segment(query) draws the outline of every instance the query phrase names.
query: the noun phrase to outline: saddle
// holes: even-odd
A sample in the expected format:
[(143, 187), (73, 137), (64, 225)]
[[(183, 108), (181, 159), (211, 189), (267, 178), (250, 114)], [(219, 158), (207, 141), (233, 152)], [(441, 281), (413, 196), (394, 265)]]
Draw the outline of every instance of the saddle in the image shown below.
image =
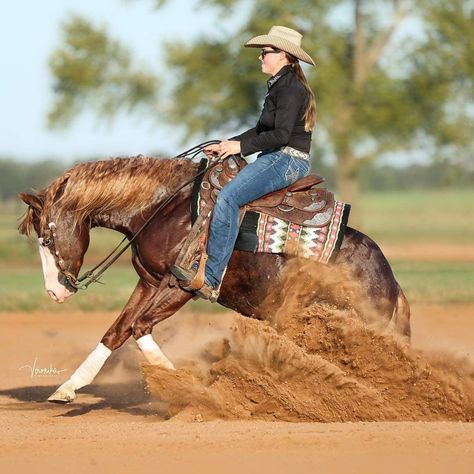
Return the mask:
[[(246, 205), (243, 211), (258, 211), (293, 223), (310, 227), (322, 227), (328, 224), (334, 211), (334, 196), (332, 192), (323, 188), (315, 187), (326, 180), (317, 174), (311, 174), (297, 181), (286, 188), (268, 194)], [(204, 176), (200, 185), (200, 210), (215, 202), (221, 188), (234, 178), (245, 165), (244, 160), (231, 156), (208, 171)]]
[[(244, 206), (240, 211), (240, 222), (247, 211), (255, 211), (264, 213), (293, 223), (310, 227), (322, 227), (328, 224), (334, 212), (334, 196), (331, 191), (315, 187), (326, 180), (322, 176), (311, 174), (280, 190), (268, 194)], [(198, 200), (197, 209), (193, 213), (196, 218), (190, 233), (179, 254), (175, 264), (188, 269), (194, 261), (199, 260), (199, 269), (190, 285), (191, 289), (197, 290), (201, 288), (204, 282), (204, 272), (207, 259), (206, 246), (211, 213), (218, 195), (223, 186), (233, 179), (242, 168), (246, 165), (245, 161), (235, 156), (230, 156), (222, 162), (211, 167), (204, 175), (200, 183), (196, 181), (194, 191), (198, 191)], [(169, 284), (173, 287), (176, 283), (176, 279), (172, 274)]]

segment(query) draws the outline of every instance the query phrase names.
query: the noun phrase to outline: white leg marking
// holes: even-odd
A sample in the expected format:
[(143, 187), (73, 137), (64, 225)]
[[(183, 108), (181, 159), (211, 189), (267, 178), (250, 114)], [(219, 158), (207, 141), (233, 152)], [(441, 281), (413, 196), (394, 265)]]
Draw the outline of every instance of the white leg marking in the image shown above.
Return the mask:
[(151, 334), (140, 337), (136, 342), (143, 353), (145, 357), (150, 364), (162, 366), (166, 368), (171, 370), (175, 370), (174, 366), (170, 360), (166, 357), (157, 344), (153, 339)]
[(112, 351), (100, 342), (95, 349), (88, 356), (75, 372), (71, 375), (70, 379), (60, 386), (57, 390), (48, 400), (54, 402), (61, 402), (66, 403), (72, 401), (75, 397), (75, 391), (91, 383), (104, 364)]

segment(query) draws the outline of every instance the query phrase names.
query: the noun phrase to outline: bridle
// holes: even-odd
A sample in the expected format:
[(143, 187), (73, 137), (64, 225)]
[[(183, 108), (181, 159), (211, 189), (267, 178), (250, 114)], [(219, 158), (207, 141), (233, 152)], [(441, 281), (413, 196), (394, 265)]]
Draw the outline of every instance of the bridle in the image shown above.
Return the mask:
[(56, 242), (57, 238), (56, 229), (56, 225), (53, 221), (48, 224), (48, 229), (44, 232), (42, 240), (40, 244), (50, 250), (55, 260), (56, 267), (66, 280), (67, 284), (71, 287), (76, 291), (80, 289), (77, 285), (78, 280), (71, 272), (66, 269), (64, 260), (57, 249)]
[[(183, 188), (192, 183), (199, 177), (218, 164), (222, 159), (209, 160), (207, 166), (191, 178), (182, 184), (166, 199), (157, 207), (151, 215), (131, 238), (125, 243), (128, 237), (124, 237), (114, 249), (101, 261), (94, 267), (76, 278), (72, 273), (65, 268), (65, 262), (59, 253), (57, 243), (56, 222), (50, 222), (43, 235), (42, 245), (50, 249), (55, 260), (56, 266), (59, 271), (64, 277), (67, 283), (74, 291), (87, 289), (91, 283), (103, 283), (99, 280), (103, 274), (132, 244), (140, 234), (163, 208), (172, 201)], [(170, 159), (181, 158), (188, 158), (192, 160), (209, 145), (221, 143), (219, 140), (211, 140), (199, 144)]]

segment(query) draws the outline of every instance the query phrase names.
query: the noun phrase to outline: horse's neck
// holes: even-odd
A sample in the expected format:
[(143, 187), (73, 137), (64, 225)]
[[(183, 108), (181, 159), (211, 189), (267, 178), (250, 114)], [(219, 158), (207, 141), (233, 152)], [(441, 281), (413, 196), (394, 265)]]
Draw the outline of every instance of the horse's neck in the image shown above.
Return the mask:
[(91, 223), (91, 227), (98, 227), (105, 228), (117, 231), (127, 235), (133, 234), (133, 227), (134, 226), (130, 225), (134, 215), (127, 216), (119, 211), (114, 210), (104, 214), (96, 215), (92, 218)]
[[(101, 227), (117, 231), (122, 233), (129, 237), (135, 235), (138, 230), (155, 212), (159, 206), (165, 202), (168, 198), (172, 197), (171, 203), (166, 205), (164, 209), (159, 211), (156, 217), (159, 217), (162, 212), (166, 212), (167, 207), (175, 205), (177, 199), (181, 203), (188, 202), (187, 206), (190, 214), (190, 203), (192, 187), (193, 186), (189, 185), (174, 197), (172, 196), (176, 190), (170, 190), (163, 186), (163, 192), (158, 192), (156, 200), (148, 205), (145, 210), (139, 209), (125, 212), (120, 209), (115, 209), (105, 213), (94, 215), (91, 220), (91, 227)], [(183, 177), (183, 183), (189, 179), (196, 173), (193, 169), (189, 176)]]

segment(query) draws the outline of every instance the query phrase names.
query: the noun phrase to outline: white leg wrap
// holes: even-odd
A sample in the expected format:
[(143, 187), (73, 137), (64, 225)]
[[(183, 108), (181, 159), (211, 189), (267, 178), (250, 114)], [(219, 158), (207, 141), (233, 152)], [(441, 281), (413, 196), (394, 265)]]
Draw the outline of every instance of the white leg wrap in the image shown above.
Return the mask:
[(70, 378), (75, 390), (77, 390), (86, 385), (90, 384), (100, 370), (111, 353), (111, 350), (107, 348), (104, 344), (100, 343), (97, 346), (89, 355), (85, 360), (71, 376)]
[(148, 362), (153, 365), (157, 365), (162, 366), (166, 368), (174, 370), (175, 369), (172, 363), (163, 353), (160, 348), (157, 344), (153, 339), (151, 334), (140, 337), (136, 342), (143, 353)]

